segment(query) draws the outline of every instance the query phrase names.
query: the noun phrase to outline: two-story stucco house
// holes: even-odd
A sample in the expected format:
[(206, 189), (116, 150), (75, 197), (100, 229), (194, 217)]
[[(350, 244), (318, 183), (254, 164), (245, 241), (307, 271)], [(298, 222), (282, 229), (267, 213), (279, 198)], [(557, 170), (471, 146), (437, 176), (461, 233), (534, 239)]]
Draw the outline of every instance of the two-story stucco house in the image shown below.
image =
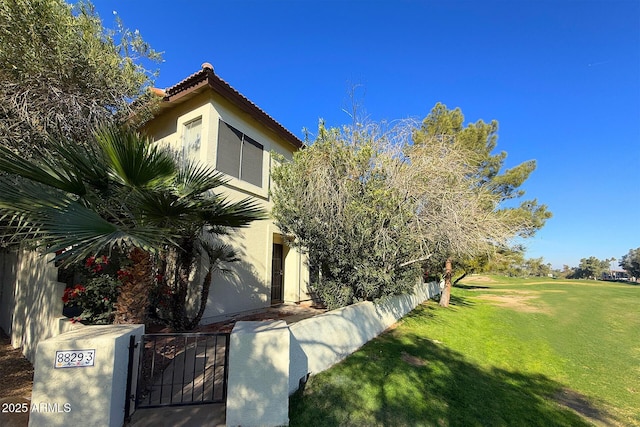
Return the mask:
[[(164, 91), (156, 90), (163, 98), (159, 110), (142, 129), (158, 143), (166, 144), (181, 152), (183, 156), (206, 163), (225, 175), (229, 182), (221, 188), (221, 193), (233, 202), (251, 196), (269, 213), (272, 205), (269, 195), (271, 182), (270, 173), (275, 161), (271, 155), (272, 151), (291, 159), (292, 153), (304, 147), (302, 141), (214, 73), (213, 67), (205, 62), (199, 71)], [(287, 245), (285, 240), (271, 219), (253, 222), (249, 227), (222, 238), (237, 251), (241, 261), (231, 265), (232, 274), (219, 274), (213, 277), (209, 299), (202, 323), (206, 324), (235, 314), (258, 310), (277, 303), (309, 301), (309, 274), (305, 256)]]

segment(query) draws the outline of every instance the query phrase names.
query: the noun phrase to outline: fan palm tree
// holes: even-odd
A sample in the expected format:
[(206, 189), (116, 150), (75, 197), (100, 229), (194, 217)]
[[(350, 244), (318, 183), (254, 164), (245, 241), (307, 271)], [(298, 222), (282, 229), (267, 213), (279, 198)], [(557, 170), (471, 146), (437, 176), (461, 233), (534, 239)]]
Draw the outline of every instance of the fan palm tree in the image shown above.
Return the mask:
[[(137, 247), (137, 259), (141, 259), (139, 249), (149, 254), (172, 255), (174, 262), (175, 305), (186, 302), (189, 274), (201, 254), (208, 255), (210, 271), (221, 261), (232, 261), (236, 257), (226, 246), (215, 247), (208, 243), (207, 235), (221, 234), (247, 225), (253, 221), (264, 217), (264, 213), (249, 199), (231, 203), (212, 191), (225, 183), (220, 174), (206, 165), (180, 162), (170, 150), (161, 147), (133, 130), (123, 127), (105, 127), (94, 134), (95, 144), (91, 145), (54, 141), (37, 156), (26, 160), (6, 147), (0, 149), (0, 205), (1, 218), (8, 226), (2, 236), (5, 242), (30, 241), (49, 252), (57, 252), (56, 260), (64, 261), (67, 265), (77, 263), (102, 251), (118, 249), (126, 253)], [(184, 307), (174, 310), (173, 323), (181, 329), (195, 326), (205, 310), (203, 301), (196, 320), (186, 321)], [(119, 310), (126, 306), (127, 294), (124, 286), (117, 301)], [(207, 284), (201, 295), (209, 293)], [(130, 292), (141, 293), (139, 286)]]

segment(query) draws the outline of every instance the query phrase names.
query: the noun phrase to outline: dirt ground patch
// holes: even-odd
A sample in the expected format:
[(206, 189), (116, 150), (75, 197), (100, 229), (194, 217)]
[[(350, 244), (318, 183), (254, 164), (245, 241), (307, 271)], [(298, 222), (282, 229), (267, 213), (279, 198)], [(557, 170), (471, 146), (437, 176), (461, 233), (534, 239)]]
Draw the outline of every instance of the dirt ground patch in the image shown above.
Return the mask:
[(487, 276), (467, 276), (464, 280), (464, 282), (475, 283), (497, 283), (497, 281)]
[(29, 361), (23, 356), (20, 349), (15, 349), (11, 346), (9, 337), (0, 329), (0, 398), (23, 398), (30, 399), (31, 395), (33, 378), (33, 367)]
[(523, 291), (514, 291), (508, 294), (496, 295), (481, 295), (475, 298), (488, 301), (498, 306), (512, 309), (516, 311), (528, 313), (549, 313), (548, 309), (542, 306), (531, 303), (539, 298), (539, 294), (535, 293)]
[(556, 393), (552, 398), (560, 405), (571, 409), (591, 422), (599, 426), (622, 426), (617, 421), (612, 418), (609, 414), (597, 408), (591, 403), (587, 397), (573, 390), (567, 388), (563, 388)]
[(401, 360), (413, 366), (419, 367), (427, 365), (428, 363), (427, 361), (416, 356), (411, 355), (403, 351), (401, 354)]

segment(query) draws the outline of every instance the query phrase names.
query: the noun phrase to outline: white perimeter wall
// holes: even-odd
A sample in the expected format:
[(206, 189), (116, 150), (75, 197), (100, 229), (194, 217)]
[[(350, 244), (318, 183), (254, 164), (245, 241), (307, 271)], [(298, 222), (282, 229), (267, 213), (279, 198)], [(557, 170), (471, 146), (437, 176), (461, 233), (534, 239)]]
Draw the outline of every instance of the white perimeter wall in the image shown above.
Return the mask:
[(21, 251), (0, 252), (0, 326), (10, 337), (13, 348), (21, 347), (24, 355), (33, 363), (38, 342), (67, 331), (81, 327), (70, 322), (62, 314), (63, 303), (61, 299), (66, 285), (57, 281), (57, 268), (49, 261), (50, 257), (35, 251), (19, 250)]
[(293, 324), (289, 327), (291, 335), (290, 354), (289, 393), (293, 393), (299, 388), (301, 380), (306, 380), (307, 376), (319, 373), (339, 362), (378, 335), (420, 304), (441, 292), (440, 285), (436, 282), (417, 285), (413, 294), (391, 297), (379, 303), (364, 302), (328, 312)]
[(264, 322), (237, 322), (232, 332), (229, 353), (229, 363), (227, 405), (227, 426), (277, 426), (288, 425), (288, 412), (287, 383), (289, 396), (294, 393), (308, 376), (322, 372), (345, 358), (370, 340), (378, 335), (420, 304), (442, 292), (437, 281), (425, 284), (418, 284), (411, 295), (394, 296), (379, 303), (364, 302), (328, 312), (287, 326), (282, 321)]

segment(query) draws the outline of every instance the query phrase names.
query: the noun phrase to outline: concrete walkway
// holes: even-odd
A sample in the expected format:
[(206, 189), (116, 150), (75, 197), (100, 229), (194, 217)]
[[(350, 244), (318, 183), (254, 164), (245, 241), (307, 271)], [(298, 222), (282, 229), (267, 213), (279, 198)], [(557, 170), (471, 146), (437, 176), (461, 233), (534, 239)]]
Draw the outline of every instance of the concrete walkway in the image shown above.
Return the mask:
[(212, 427), (225, 426), (225, 404), (206, 404), (204, 405), (195, 405), (176, 407), (151, 408), (139, 409), (133, 414), (129, 427)]
[(316, 308), (306, 305), (283, 303), (248, 314), (240, 314), (233, 316), (229, 319), (205, 325), (198, 326), (196, 332), (230, 332), (236, 321), (253, 321), (276, 320), (284, 320), (288, 325), (326, 312), (326, 309)]

